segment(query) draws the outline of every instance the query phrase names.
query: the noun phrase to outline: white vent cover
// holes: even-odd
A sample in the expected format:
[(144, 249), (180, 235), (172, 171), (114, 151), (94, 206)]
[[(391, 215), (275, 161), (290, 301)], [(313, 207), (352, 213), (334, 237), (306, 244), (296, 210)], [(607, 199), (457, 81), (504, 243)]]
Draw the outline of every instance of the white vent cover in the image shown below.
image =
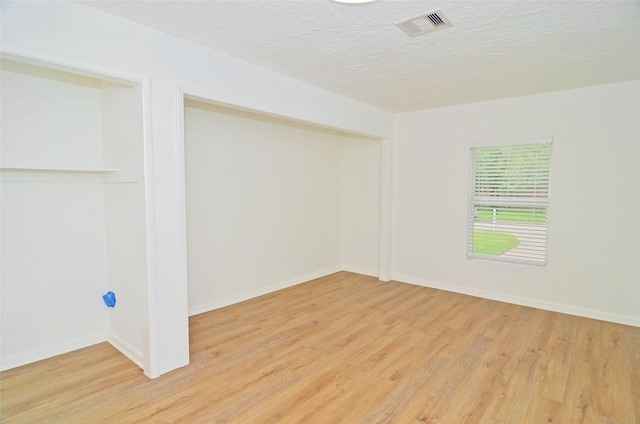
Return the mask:
[(411, 37), (414, 37), (452, 26), (451, 23), (441, 10), (438, 10), (395, 24)]

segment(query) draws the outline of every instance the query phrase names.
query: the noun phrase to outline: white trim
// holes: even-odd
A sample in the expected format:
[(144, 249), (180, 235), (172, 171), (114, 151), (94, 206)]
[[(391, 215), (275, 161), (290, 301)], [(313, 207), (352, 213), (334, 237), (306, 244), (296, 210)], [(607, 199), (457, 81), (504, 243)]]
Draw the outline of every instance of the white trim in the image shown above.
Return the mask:
[(342, 270), (340, 267), (333, 267), (327, 269), (304, 275), (279, 283), (273, 284), (257, 289), (231, 296), (219, 299), (215, 301), (200, 305), (194, 306), (189, 308), (189, 316), (191, 316), (207, 312), (244, 301), (290, 287), (333, 274)]
[(0, 168), (1, 171), (26, 172), (47, 173), (103, 173), (116, 172), (121, 170), (117, 168), (62, 168), (40, 167), (33, 167), (13, 166), (1, 165)]
[(391, 139), (385, 139), (381, 141), (381, 157), (380, 200), (380, 233), (379, 256), (379, 269), (378, 276), (381, 281), (389, 281), (391, 278), (391, 269), (392, 265), (391, 260), (392, 229), (393, 189), (393, 148)]
[(470, 148), (483, 147), (492, 147), (496, 146), (498, 147), (502, 146), (519, 145), (547, 144), (554, 142), (553, 141), (553, 137), (548, 136), (546, 137), (520, 139), (492, 140), (474, 141), (470, 143)]
[(107, 341), (106, 333), (101, 332), (90, 336), (77, 339), (31, 351), (7, 357), (3, 357), (1, 363), (0, 370), (3, 371), (53, 357)]
[(144, 367), (144, 358), (143, 353), (136, 349), (116, 335), (112, 333), (110, 333), (107, 338), (107, 342), (109, 343), (121, 353), (133, 362), (139, 367), (143, 369)]
[(353, 266), (343, 265), (341, 271), (343, 271), (355, 273), (373, 277), (379, 277), (379, 271), (377, 270), (365, 268), (355, 267)]
[(486, 255), (478, 254), (471, 254), (467, 252), (467, 259), (475, 261), (485, 262), (494, 264), (510, 266), (525, 267), (536, 269), (540, 269), (541, 267), (545, 267), (547, 263), (546, 260), (539, 263), (535, 263), (530, 260), (520, 261), (516, 258), (506, 258), (499, 256)]
[(180, 91), (187, 99), (210, 104), (247, 112), (255, 113), (261, 115), (273, 117), (299, 123), (316, 127), (338, 131), (375, 140), (382, 140), (383, 136), (376, 134), (357, 131), (347, 127), (328, 125), (318, 121), (301, 119), (290, 114), (281, 114), (272, 112), (265, 108), (258, 108), (247, 106), (245, 100), (235, 96), (226, 98), (217, 92), (184, 84), (179, 84)]
[(402, 275), (393, 275), (395, 281), (452, 292), (524, 306), (588, 318), (638, 327), (640, 327), (640, 315), (636, 316), (618, 314), (573, 306), (565, 304), (537, 299), (514, 296), (496, 292), (438, 282)]
[(160, 357), (158, 337), (158, 323), (156, 311), (157, 307), (156, 252), (155, 211), (154, 178), (153, 145), (153, 136), (151, 117), (151, 89), (149, 80), (145, 80), (139, 85), (142, 92), (143, 140), (142, 153), (143, 167), (142, 171), (143, 179), (144, 224), (145, 264), (145, 273), (146, 277), (142, 282), (141, 291), (146, 294), (141, 300), (142, 315), (146, 318), (143, 322), (143, 366), (144, 374), (150, 378), (154, 378), (160, 376), (159, 365)]
[(188, 320), (189, 314), (188, 283), (187, 244), (186, 199), (185, 143), (185, 135), (184, 114), (185, 106), (184, 102), (186, 94), (182, 85), (178, 83), (177, 90), (176, 115), (177, 128), (176, 141), (177, 139), (176, 154), (177, 162), (176, 166), (177, 172), (177, 191), (178, 203), (177, 207), (178, 237), (178, 268), (180, 301), (180, 316), (183, 321), (180, 326), (181, 331), (179, 344), (181, 353), (181, 361), (183, 365), (189, 364), (190, 360), (189, 335), (189, 324)]
[(114, 83), (130, 86), (144, 83), (147, 80), (141, 76), (111, 69), (100, 66), (90, 66), (80, 62), (72, 60), (63, 61), (40, 53), (35, 54), (31, 51), (27, 52), (21, 49), (3, 43), (0, 49), (0, 57), (9, 60), (65, 72)]

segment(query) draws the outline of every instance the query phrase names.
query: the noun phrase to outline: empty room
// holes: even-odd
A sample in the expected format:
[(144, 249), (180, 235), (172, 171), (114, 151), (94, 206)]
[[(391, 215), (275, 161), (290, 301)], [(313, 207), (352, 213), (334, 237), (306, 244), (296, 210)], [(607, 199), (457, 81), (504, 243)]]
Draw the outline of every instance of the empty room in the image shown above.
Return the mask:
[(1, 1), (0, 52), (1, 277), (0, 296), (0, 421), (4, 423), (639, 423), (640, 419), (640, 7), (637, 1), (351, 0), (55, 1)]

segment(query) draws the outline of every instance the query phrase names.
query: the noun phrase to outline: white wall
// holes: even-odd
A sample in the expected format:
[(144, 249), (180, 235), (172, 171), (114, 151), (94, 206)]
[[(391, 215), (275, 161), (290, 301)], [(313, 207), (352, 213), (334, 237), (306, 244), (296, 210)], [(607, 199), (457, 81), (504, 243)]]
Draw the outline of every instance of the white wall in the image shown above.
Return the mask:
[(237, 111), (187, 100), (185, 111), (185, 147), (189, 296), (189, 313), (196, 314), (340, 270), (341, 174), (341, 138), (336, 133), (251, 113)]
[[(640, 125), (640, 81), (609, 85), (401, 114), (396, 119), (394, 176), (395, 180), (393, 277), (399, 280), (640, 326)], [(478, 261), (466, 259), (466, 239), (469, 162), (469, 142), (531, 138), (552, 135), (554, 144), (553, 148), (548, 253), (548, 266), (539, 268)]]
[[(2, 171), (1, 193), (2, 275), (1, 321), (2, 325), (2, 369), (8, 368), (106, 340), (108, 314), (101, 297), (107, 290), (105, 231), (105, 205), (100, 175), (71, 175), (63, 173), (37, 173), (22, 171)], [(97, 81), (4, 62), (1, 74), (2, 132), (1, 158), (4, 167), (94, 168), (102, 166), (101, 123), (101, 93)]]
[[(101, 86), (98, 80), (72, 75), (68, 73), (19, 63), (14, 61), (2, 60), (2, 127), (2, 164), (14, 166), (54, 166), (73, 168), (102, 168)], [(61, 144), (68, 148), (61, 149)]]
[(102, 132), (103, 162), (105, 166), (120, 169), (116, 172), (110, 172), (103, 175), (105, 206), (105, 224), (108, 288), (117, 295), (117, 306), (109, 311), (108, 340), (137, 364), (144, 367), (144, 331), (146, 324), (143, 310), (146, 302), (143, 289), (146, 278), (144, 228), (144, 199), (142, 166), (143, 162), (142, 147), (142, 98), (139, 86), (122, 86), (114, 84), (104, 83), (102, 91)]
[(180, 153), (181, 133), (179, 114), (182, 110), (182, 97), (179, 87), (187, 87), (204, 98), (312, 124), (380, 138), (390, 137), (392, 130), (392, 115), (381, 110), (195, 45), (96, 10), (70, 2), (20, 2), (2, 1), (2, 51), (48, 61), (93, 72), (126, 76), (144, 82), (150, 93), (144, 97), (145, 147), (147, 154), (145, 186), (147, 205), (146, 226), (147, 260), (149, 273), (144, 290), (149, 303), (145, 311), (145, 373), (156, 376), (188, 363), (188, 325), (186, 267), (186, 238)]
[(104, 184), (105, 212), (105, 223), (108, 289), (116, 294), (117, 304), (113, 309), (109, 309), (108, 341), (124, 353), (138, 365), (143, 367), (144, 349), (143, 340), (145, 324), (143, 310), (145, 300), (142, 296), (142, 282), (145, 276), (144, 259), (140, 237), (140, 233), (143, 223), (139, 218), (140, 196), (137, 183)]
[(106, 340), (108, 312), (101, 297), (107, 290), (104, 233), (104, 201), (100, 184), (84, 183), (9, 182), (2, 181), (2, 302), (1, 306), (2, 338), (1, 353), (3, 370)]
[(368, 275), (379, 276), (380, 260), (381, 196), (381, 168), (382, 154), (380, 141), (345, 136), (342, 142), (342, 237), (341, 241), (342, 253), (342, 269)]

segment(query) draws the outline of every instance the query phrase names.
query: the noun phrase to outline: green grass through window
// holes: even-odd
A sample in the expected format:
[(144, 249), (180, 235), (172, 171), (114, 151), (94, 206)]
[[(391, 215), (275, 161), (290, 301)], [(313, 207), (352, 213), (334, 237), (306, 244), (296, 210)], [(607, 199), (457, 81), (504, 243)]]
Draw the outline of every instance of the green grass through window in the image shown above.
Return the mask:
[(473, 235), (473, 253), (492, 255), (496, 256), (501, 255), (519, 245), (519, 241), (517, 237), (510, 233), (498, 232), (487, 230), (474, 230)]

